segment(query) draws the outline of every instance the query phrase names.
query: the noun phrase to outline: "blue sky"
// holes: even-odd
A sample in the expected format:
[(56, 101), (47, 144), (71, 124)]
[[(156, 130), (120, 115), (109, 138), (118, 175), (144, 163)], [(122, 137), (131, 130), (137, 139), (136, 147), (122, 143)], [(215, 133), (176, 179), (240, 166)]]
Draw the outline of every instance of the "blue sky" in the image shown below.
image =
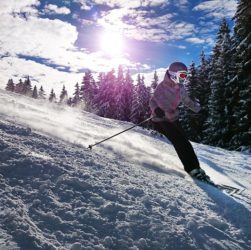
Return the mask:
[(227, 17), (229, 24), (233, 25), (231, 20), (236, 10), (236, 0), (216, 0), (204, 1), (196, 0), (190, 1), (184, 0), (67, 0), (9, 0), (0, 2), (0, 68), (1, 72), (0, 81), (0, 87), (4, 87), (9, 78), (18, 79), (30, 74), (34, 84), (43, 85), (45, 89), (53, 88), (60, 91), (64, 83), (70, 94), (77, 82), (81, 82), (84, 70), (89, 69), (95, 73), (108, 71), (120, 64), (130, 69), (133, 74), (141, 73), (145, 75), (146, 82), (150, 82), (155, 69), (159, 73), (160, 79), (165, 70), (172, 61), (182, 61), (189, 65), (194, 60), (197, 64), (202, 48), (208, 55), (211, 51), (220, 22), (223, 17)]

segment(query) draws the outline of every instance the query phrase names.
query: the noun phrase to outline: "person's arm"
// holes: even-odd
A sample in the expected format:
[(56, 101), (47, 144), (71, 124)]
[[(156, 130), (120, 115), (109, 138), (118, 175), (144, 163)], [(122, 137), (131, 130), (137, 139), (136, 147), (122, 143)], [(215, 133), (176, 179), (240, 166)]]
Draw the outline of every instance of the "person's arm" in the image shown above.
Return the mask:
[(190, 109), (195, 112), (198, 113), (201, 109), (199, 102), (195, 101), (192, 100), (189, 96), (187, 92), (184, 87), (183, 85), (181, 88), (181, 90), (182, 102)]
[(154, 111), (158, 106), (155, 100), (154, 96), (152, 97), (151, 98), (149, 104), (151, 111), (154, 112)]
[(160, 108), (154, 98), (153, 96), (150, 100), (150, 101), (149, 105), (151, 110), (154, 115), (160, 118), (164, 117), (165, 116), (165, 112)]

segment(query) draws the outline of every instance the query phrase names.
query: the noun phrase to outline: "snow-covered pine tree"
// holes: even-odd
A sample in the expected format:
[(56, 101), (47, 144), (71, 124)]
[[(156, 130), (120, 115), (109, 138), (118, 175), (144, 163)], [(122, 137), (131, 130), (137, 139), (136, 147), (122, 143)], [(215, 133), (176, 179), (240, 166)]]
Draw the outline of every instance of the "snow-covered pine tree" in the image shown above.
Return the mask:
[(38, 93), (38, 98), (44, 100), (46, 99), (46, 95), (44, 90), (42, 86), (41, 84), (41, 86)]
[(120, 65), (119, 64), (118, 71), (116, 81), (115, 90), (115, 94), (116, 112), (114, 118), (120, 120), (124, 120), (124, 115), (125, 117), (124, 110), (124, 84), (125, 80), (122, 66)]
[(97, 87), (96, 89), (96, 84), (92, 74), (90, 70), (88, 70), (86, 71), (81, 84), (80, 93), (80, 97), (84, 104), (84, 109), (87, 111), (92, 112), (94, 109), (95, 111), (95, 103), (94, 103)]
[[(181, 114), (180, 118), (182, 125), (188, 136), (190, 140), (192, 140), (198, 142), (201, 140), (201, 131), (199, 130), (200, 126), (198, 116), (200, 115), (195, 113), (183, 105), (181, 107)], [(198, 90), (198, 83), (199, 83), (197, 74), (197, 70), (193, 61), (189, 68), (189, 74), (187, 80), (186, 86), (185, 86), (188, 92), (191, 99), (196, 100), (197, 100), (200, 94)]]
[(94, 97), (94, 101), (96, 109), (95, 113), (99, 115), (101, 115), (100, 113), (99, 106), (99, 102), (98, 98), (100, 97), (99, 92), (101, 85), (102, 85), (105, 78), (105, 74), (104, 72), (100, 72), (98, 75), (96, 82), (96, 93)]
[(138, 93), (139, 85), (141, 81), (141, 77), (140, 74), (138, 74), (137, 79), (137, 84), (134, 86), (133, 91), (132, 108), (131, 112), (130, 119), (133, 123), (137, 124), (140, 118), (139, 117), (138, 110), (139, 112), (139, 104)]
[(18, 83), (17, 83), (15, 87), (14, 92), (21, 94), (23, 93), (23, 84), (24, 86), (22, 79), (20, 79)]
[(159, 77), (158, 79), (157, 71), (155, 70), (153, 78), (151, 85), (152, 92), (153, 91), (154, 91), (157, 86), (159, 82)]
[(35, 85), (32, 92), (32, 96), (31, 97), (35, 99), (38, 99), (38, 93), (36, 85)]
[(15, 83), (14, 85), (13, 79), (9, 79), (6, 86), (5, 90), (9, 91), (14, 92), (15, 88)]
[(230, 49), (231, 45), (230, 32), (227, 22), (225, 18), (223, 18), (217, 35), (216, 42), (213, 52), (210, 72), (209, 77), (211, 84), (211, 94), (209, 100), (209, 116), (207, 122), (206, 134), (208, 135), (206, 139), (207, 143), (211, 143), (210, 144), (224, 147), (227, 142), (228, 134), (227, 136), (228, 131), (226, 131), (226, 124), (228, 119), (226, 109), (226, 87), (230, 77), (229, 62), (231, 59)]
[(234, 115), (233, 116), (236, 123), (233, 129), (234, 134), (230, 144), (235, 146), (233, 148), (241, 148), (243, 147), (251, 149), (251, 83), (251, 17), (251, 2), (248, 0), (240, 0), (237, 6), (237, 10), (234, 18), (235, 22), (234, 31), (234, 37), (233, 35), (234, 44), (233, 48), (234, 54), (233, 60), (234, 60), (236, 71), (235, 76), (232, 78), (231, 83), (233, 91), (234, 98), (233, 102), (236, 102), (233, 108)]
[(68, 99), (68, 93), (66, 89), (65, 90), (65, 86), (64, 84), (61, 92), (60, 97), (59, 103), (60, 102), (62, 104), (66, 104)]
[(122, 120), (125, 121), (129, 121), (130, 119), (131, 109), (132, 103), (133, 83), (129, 70), (128, 69), (126, 75), (124, 78), (122, 66), (121, 68), (121, 65), (118, 70), (117, 85), (116, 97), (117, 109), (117, 115), (116, 119)]
[(71, 107), (74, 106), (73, 103), (73, 98), (71, 96), (67, 101), (67, 105)]
[(132, 108), (133, 92), (134, 85), (133, 84), (133, 80), (130, 73), (129, 69), (128, 69), (125, 77), (124, 88), (123, 102), (124, 104), (124, 120), (126, 121), (130, 121), (130, 117)]
[(28, 75), (23, 84), (23, 88), (22, 93), (23, 94), (27, 96), (31, 96), (32, 94), (32, 88), (30, 78)]
[(121, 71), (118, 75), (117, 82), (118, 86), (116, 94), (117, 112), (117, 119), (124, 121), (130, 121), (130, 118), (132, 106), (133, 84), (133, 81), (130, 74), (129, 70), (127, 70), (126, 76), (121, 75)]
[(54, 89), (52, 89), (49, 97), (49, 101), (52, 102), (56, 102), (56, 95), (54, 91)]
[(112, 118), (114, 118), (116, 114), (115, 94), (116, 85), (116, 81), (115, 72), (113, 68), (111, 71), (104, 75), (102, 77), (98, 91), (95, 99), (98, 111), (98, 115), (105, 117)]
[(73, 95), (73, 97), (71, 101), (71, 103), (69, 100), (68, 106), (69, 104), (70, 103), (71, 106), (78, 106), (80, 104), (81, 100), (80, 95), (80, 90), (79, 85), (77, 82), (75, 86), (75, 91)]
[(132, 122), (136, 124), (137, 123), (141, 122), (146, 119), (150, 117), (149, 101), (150, 99), (150, 86), (148, 89), (145, 85), (144, 80), (144, 76), (141, 78), (140, 74), (138, 74), (137, 81), (137, 83), (134, 89), (133, 96), (132, 105), (131, 116), (130, 118)]
[(209, 76), (210, 64), (210, 57), (208, 60), (205, 55), (204, 51), (203, 49), (200, 55), (200, 63), (198, 67), (197, 68), (197, 77), (198, 81), (197, 86), (197, 91), (198, 95), (197, 98), (199, 101), (201, 108), (200, 112), (198, 113), (197, 120), (198, 127), (197, 128), (198, 132), (200, 135), (200, 142), (203, 141), (205, 134), (204, 136), (204, 132), (206, 125), (206, 121), (208, 117), (209, 112), (208, 109), (208, 104), (211, 91), (210, 86)]

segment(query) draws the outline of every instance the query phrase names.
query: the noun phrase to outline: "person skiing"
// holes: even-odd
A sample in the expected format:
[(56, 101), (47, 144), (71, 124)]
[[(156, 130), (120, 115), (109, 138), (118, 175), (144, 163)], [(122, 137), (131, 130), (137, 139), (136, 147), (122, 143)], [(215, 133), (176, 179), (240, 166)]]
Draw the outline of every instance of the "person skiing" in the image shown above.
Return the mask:
[(155, 130), (167, 137), (168, 139), (173, 145), (184, 167), (184, 170), (192, 177), (205, 182), (212, 183), (211, 179), (200, 166), (198, 159), (190, 142), (182, 129), (178, 123), (179, 112), (178, 107), (181, 102), (186, 106), (196, 113), (200, 111), (200, 106), (198, 102), (192, 100), (189, 96), (184, 86), (187, 76), (187, 66), (181, 62), (174, 62), (169, 67), (165, 74), (163, 81), (159, 83), (154, 92), (149, 104), (152, 114), (152, 121), (154, 130)]

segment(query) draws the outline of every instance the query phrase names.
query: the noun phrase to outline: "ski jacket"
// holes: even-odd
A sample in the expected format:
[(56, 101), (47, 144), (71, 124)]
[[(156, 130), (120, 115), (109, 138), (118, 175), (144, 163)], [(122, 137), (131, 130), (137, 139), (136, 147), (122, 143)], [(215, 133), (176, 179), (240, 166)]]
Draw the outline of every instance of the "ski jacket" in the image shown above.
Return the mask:
[(162, 118), (154, 117), (152, 120), (155, 122), (167, 121), (172, 122), (176, 121), (178, 119), (179, 115), (178, 107), (181, 102), (183, 102), (185, 106), (186, 106), (196, 113), (200, 111), (200, 107), (199, 103), (196, 102), (191, 99), (188, 94), (183, 84), (174, 84), (171, 79), (167, 76), (165, 76), (164, 80), (157, 86), (154, 92), (149, 104), (152, 112), (152, 116), (156, 115), (154, 111), (158, 106), (161, 109), (165, 112), (165, 116)]

